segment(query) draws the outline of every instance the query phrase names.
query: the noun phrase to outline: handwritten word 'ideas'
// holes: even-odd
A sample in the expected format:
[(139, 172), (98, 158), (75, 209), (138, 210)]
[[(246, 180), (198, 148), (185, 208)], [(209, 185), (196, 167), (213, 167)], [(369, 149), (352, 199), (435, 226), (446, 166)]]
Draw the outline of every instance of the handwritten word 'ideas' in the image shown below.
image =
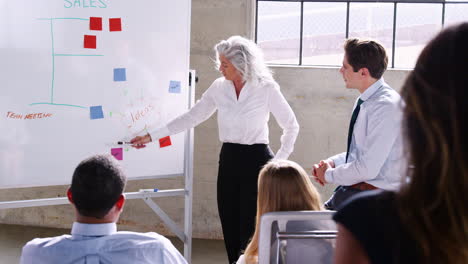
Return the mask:
[(17, 119), (35, 119), (50, 118), (52, 115), (52, 113), (36, 113), (24, 114), (19, 114), (12, 112), (7, 112), (6, 118)]
[(143, 109), (138, 110), (132, 113), (133, 112), (130, 112), (130, 116), (132, 120), (133, 124), (134, 123), (145, 116), (146, 115), (150, 112), (154, 110), (155, 109), (153, 105), (151, 104), (150, 104)]
[(104, 0), (64, 0), (64, 7), (67, 8), (107, 8), (107, 4), (104, 2), (108, 2)]

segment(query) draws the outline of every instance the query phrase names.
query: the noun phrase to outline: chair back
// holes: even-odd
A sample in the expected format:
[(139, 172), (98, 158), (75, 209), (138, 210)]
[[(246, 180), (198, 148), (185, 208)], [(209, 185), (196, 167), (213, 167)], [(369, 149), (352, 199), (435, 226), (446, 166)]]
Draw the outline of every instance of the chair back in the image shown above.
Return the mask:
[(290, 211), (288, 212), (275, 212), (267, 213), (262, 216), (260, 226), (259, 249), (259, 264), (265, 264), (272, 263), (276, 264), (307, 263), (332, 263), (334, 244), (337, 232), (337, 228), (332, 218), (334, 211)]

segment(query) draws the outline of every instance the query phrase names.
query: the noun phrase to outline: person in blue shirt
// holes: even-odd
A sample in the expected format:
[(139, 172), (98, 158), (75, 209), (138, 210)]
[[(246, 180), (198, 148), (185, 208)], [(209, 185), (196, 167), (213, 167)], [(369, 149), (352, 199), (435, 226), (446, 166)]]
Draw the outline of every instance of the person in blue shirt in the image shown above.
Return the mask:
[(21, 264), (53, 264), (57, 263), (64, 264), (71, 263), (76, 264), (80, 263), (95, 264), (142, 263), (163, 263), (167, 264), (186, 263), (186, 261), (168, 239), (154, 232), (144, 233), (129, 232), (123, 231), (117, 232), (116, 223), (124, 207), (125, 199), (123, 192), (126, 182), (126, 177), (116, 160), (111, 155), (95, 155), (81, 162), (74, 171), (71, 187), (67, 190), (67, 197), (76, 210), (76, 220), (73, 224), (71, 234), (48, 238), (36, 238), (26, 244), (22, 249)]
[(319, 183), (323, 184), (330, 183), (339, 185), (332, 197), (324, 204), (327, 209), (334, 210), (347, 199), (358, 192), (375, 189), (392, 190), (397, 190), (400, 185), (403, 166), (404, 162), (401, 132), (402, 102), (400, 95), (387, 84), (382, 77), (387, 67), (388, 59), (385, 49), (381, 44), (375, 41), (358, 39), (354, 38), (346, 41), (344, 46), (345, 54), (340, 72), (348, 89), (355, 89), (359, 91), (360, 95), (356, 101), (349, 126), (346, 151), (321, 161), (313, 166), (313, 173)]

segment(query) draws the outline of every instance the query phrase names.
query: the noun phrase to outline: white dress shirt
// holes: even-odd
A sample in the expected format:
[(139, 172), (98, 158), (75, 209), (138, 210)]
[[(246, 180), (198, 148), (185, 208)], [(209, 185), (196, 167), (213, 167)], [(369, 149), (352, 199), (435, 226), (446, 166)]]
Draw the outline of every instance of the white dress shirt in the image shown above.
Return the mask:
[(325, 174), (325, 179), (327, 182), (347, 186), (362, 182), (368, 183), (385, 190), (395, 190), (399, 188), (404, 172), (404, 166), (403, 145), (401, 132), (402, 114), (402, 101), (400, 95), (385, 83), (383, 79), (380, 79), (366, 90), (359, 98), (364, 101), (361, 105), (360, 111), (356, 120), (349, 150), (348, 162), (346, 163), (346, 152), (341, 153), (330, 158), (334, 161), (335, 167), (327, 170)]
[(124, 264), (131, 263), (136, 264), (157, 263), (174, 264), (179, 263), (186, 264), (186, 261), (168, 239), (154, 232), (145, 233), (127, 232), (125, 231), (117, 232), (117, 228), (115, 223), (103, 224), (84, 224), (75, 222), (73, 225), (71, 235), (65, 235), (49, 238), (37, 238), (27, 243), (23, 248), (20, 264)]
[(235, 88), (232, 82), (222, 77), (214, 81), (201, 98), (189, 111), (171, 121), (165, 126), (158, 129), (150, 134), (153, 141), (163, 137), (181, 132), (191, 128), (206, 120), (217, 110), (218, 112), (218, 121), (219, 137), (220, 141), (227, 143), (234, 143), (250, 145), (260, 143), (269, 144), (269, 135), (268, 122), (271, 112), (280, 126), (283, 130), (283, 134), (281, 137), (281, 146), (274, 158), (287, 159), (293, 150), (295, 141), (299, 130), (299, 126), (292, 110), (280, 91), (279, 85), (275, 81), (252, 82), (246, 82), (240, 93), (239, 98), (237, 98)]

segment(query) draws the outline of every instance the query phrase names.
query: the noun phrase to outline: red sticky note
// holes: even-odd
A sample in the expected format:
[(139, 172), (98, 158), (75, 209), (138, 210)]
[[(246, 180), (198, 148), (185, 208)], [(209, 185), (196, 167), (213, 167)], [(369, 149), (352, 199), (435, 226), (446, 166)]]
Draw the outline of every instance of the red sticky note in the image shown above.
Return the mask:
[(96, 49), (96, 36), (92, 35), (84, 35), (84, 48), (92, 49)]
[(159, 139), (160, 148), (166, 147), (172, 145), (171, 141), (170, 136), (169, 136)]
[(102, 18), (100, 17), (90, 17), (90, 22), (89, 24), (90, 30), (96, 30), (101, 31), (102, 29)]
[(109, 29), (111, 32), (114, 31), (122, 31), (121, 18), (110, 18), (109, 21)]
[(123, 149), (121, 148), (112, 148), (111, 151), (111, 155), (115, 157), (118, 160), (123, 160)]

